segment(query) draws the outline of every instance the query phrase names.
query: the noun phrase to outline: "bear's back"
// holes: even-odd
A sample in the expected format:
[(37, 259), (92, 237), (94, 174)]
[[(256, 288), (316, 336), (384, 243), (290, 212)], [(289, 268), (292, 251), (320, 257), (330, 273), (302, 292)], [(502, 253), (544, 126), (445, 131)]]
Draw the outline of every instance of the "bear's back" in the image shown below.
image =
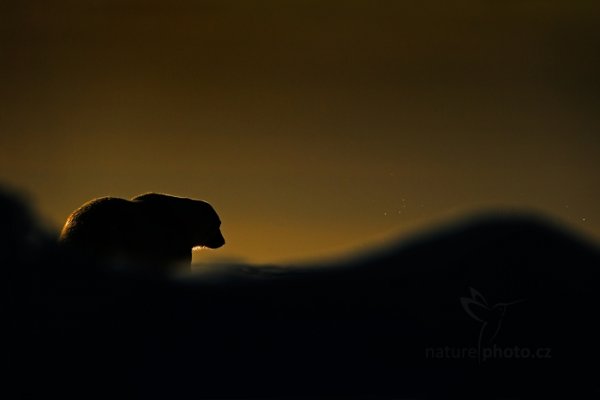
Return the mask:
[(139, 228), (139, 214), (131, 201), (119, 198), (109, 197), (104, 197), (89, 201), (77, 209), (69, 216), (61, 233), (60, 238), (61, 243), (83, 253), (98, 255), (114, 253), (125, 247), (136, 248), (135, 243), (131, 243), (133, 238), (140, 238), (140, 232), (136, 232)]

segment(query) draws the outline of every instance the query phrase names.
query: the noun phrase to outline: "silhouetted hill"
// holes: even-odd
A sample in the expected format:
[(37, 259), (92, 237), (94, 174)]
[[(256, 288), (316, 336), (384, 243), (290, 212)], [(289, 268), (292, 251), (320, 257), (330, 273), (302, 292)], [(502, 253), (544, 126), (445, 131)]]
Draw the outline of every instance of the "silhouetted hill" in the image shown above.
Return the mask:
[(114, 398), (224, 398), (337, 396), (363, 398), (535, 398), (552, 395), (591, 396), (599, 394), (596, 314), (600, 303), (597, 289), (600, 254), (598, 246), (540, 217), (500, 213), (480, 216), (352, 258), (321, 265), (279, 267), (243, 265), (222, 266), (211, 273), (168, 279), (119, 274), (90, 260), (78, 260), (60, 253), (39, 227), (27, 207), (10, 195), (2, 194), (0, 214), (12, 220), (4, 234), (3, 254), (9, 254), (1, 265), (7, 279), (3, 289), (8, 336), (4, 343), (11, 373), (8, 388), (37, 397), (50, 395)]

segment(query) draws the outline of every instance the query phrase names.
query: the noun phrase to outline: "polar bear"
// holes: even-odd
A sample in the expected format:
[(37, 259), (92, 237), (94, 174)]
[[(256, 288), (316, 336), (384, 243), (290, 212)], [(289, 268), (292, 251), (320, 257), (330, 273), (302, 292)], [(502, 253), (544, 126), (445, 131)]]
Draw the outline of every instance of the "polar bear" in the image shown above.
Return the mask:
[(118, 267), (143, 271), (166, 272), (183, 266), (189, 270), (191, 264), (192, 248), (197, 247), (218, 248), (224, 245), (225, 240), (220, 230), (221, 221), (218, 215), (210, 204), (204, 201), (158, 193), (147, 193), (135, 197), (130, 200), (112, 197), (97, 198), (82, 205), (69, 216), (60, 234), (60, 242), (67, 248), (98, 261)]

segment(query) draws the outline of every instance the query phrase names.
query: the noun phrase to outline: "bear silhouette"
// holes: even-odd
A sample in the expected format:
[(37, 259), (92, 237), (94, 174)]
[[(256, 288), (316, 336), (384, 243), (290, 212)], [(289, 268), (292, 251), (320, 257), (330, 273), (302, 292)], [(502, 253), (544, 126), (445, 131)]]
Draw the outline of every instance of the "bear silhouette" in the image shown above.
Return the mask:
[(99, 262), (120, 268), (150, 272), (164, 272), (183, 267), (190, 268), (193, 247), (220, 248), (225, 242), (220, 230), (221, 222), (218, 215), (210, 204), (204, 201), (156, 193), (147, 193), (135, 197), (130, 200), (112, 197), (97, 198), (82, 205), (69, 216), (60, 234), (60, 243), (70, 250)]

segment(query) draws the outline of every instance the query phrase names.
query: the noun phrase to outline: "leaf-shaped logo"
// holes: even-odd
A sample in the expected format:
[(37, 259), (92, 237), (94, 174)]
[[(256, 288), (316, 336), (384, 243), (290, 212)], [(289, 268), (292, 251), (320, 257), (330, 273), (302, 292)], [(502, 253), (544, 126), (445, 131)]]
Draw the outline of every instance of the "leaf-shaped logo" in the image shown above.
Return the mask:
[(473, 288), (470, 288), (471, 298), (461, 297), (461, 303), (466, 313), (474, 319), (480, 322), (485, 322), (486, 318), (486, 313), (490, 310), (486, 300), (478, 291)]
[(490, 307), (482, 294), (473, 288), (469, 288), (471, 297), (461, 297), (460, 301), (466, 313), (475, 320), (481, 323), (481, 326), (478, 341), (479, 355), (481, 352), (481, 346), (483, 342), (490, 343), (495, 339), (500, 329), (502, 321), (508, 306), (522, 302), (523, 300), (519, 300), (511, 302), (498, 303)]

